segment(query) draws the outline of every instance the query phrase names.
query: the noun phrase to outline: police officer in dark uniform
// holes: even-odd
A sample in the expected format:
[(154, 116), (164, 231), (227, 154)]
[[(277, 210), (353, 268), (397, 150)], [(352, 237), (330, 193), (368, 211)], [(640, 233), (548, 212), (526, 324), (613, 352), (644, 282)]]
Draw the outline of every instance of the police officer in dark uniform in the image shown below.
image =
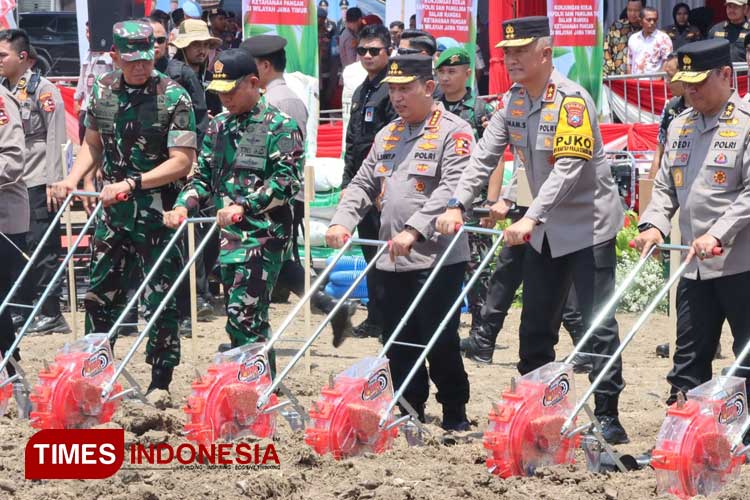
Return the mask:
[[(376, 135), (371, 149), (348, 188), (337, 209), (326, 236), (327, 245), (336, 248), (341, 246), (357, 224), (378, 200), (381, 207), (379, 240), (390, 240), (389, 255), (380, 256), (376, 267), (382, 272), (383, 287), (387, 292), (382, 299), (385, 335), (391, 335), (400, 319), (423, 286), (452, 238), (435, 233), (435, 218), (445, 204), (462, 172), (466, 168), (474, 140), (468, 124), (431, 98), (435, 83), (432, 74), (432, 59), (421, 54), (391, 57), (387, 76), (383, 81), (388, 84), (391, 103), (400, 116)], [(429, 368), (422, 366), (404, 393), (406, 399), (424, 421), (424, 405), (429, 396), (429, 378), (437, 387), (437, 399), (443, 406), (442, 427), (447, 430), (467, 430), (470, 426), (464, 409), (469, 397), (469, 383), (459, 350), (458, 328), (461, 314), (457, 311), (427, 357)], [(422, 345), (426, 344), (459, 294), (469, 251), (465, 234), (445, 261), (416, 311), (398, 337), (398, 341)], [(395, 386), (400, 386), (421, 352), (414, 347), (394, 344), (387, 352)]]
[[(370, 151), (376, 134), (385, 126), (398, 116), (390, 102), (387, 85), (383, 84), (387, 69), (390, 44), (390, 32), (382, 25), (367, 25), (359, 32), (357, 52), (361, 62), (368, 73), (367, 79), (355, 90), (352, 100), (351, 115), (347, 129), (342, 189), (346, 189), (359, 170), (360, 166)], [(382, 332), (382, 314), (379, 301), (382, 290), (377, 269), (368, 274), (368, 318), (354, 329), (353, 337), (378, 337)], [(380, 229), (380, 215), (377, 206), (373, 206), (357, 225), (359, 237), (364, 238), (376, 239)], [(363, 247), (363, 252), (368, 263), (376, 254), (375, 247)]]
[[(672, 369), (667, 377), (671, 387), (670, 404), (676, 400), (679, 393), (684, 393), (711, 379), (713, 358), (718, 346), (724, 320), (728, 321), (734, 340), (732, 348), (736, 356), (750, 339), (750, 199), (750, 150), (747, 139), (750, 134), (750, 104), (742, 100), (732, 86), (732, 61), (729, 42), (723, 40), (707, 40), (684, 45), (677, 53), (679, 70), (672, 79), (683, 83), (692, 106), (676, 117), (670, 125), (661, 166), (656, 177), (651, 201), (639, 221), (640, 234), (636, 239), (636, 247), (645, 253), (652, 245), (660, 243), (670, 232), (672, 218), (678, 209), (682, 243), (692, 246), (686, 258), (696, 257), (689, 264), (677, 287), (677, 332)], [(723, 248), (723, 255), (713, 257), (712, 252), (716, 246)], [(750, 377), (750, 370), (740, 370), (738, 376)]]
[(745, 62), (744, 40), (750, 30), (750, 23), (746, 20), (745, 11), (747, 4), (747, 0), (725, 0), (726, 8), (727, 20), (716, 24), (709, 31), (708, 38), (719, 38), (728, 40), (731, 45), (731, 62)]
[[(509, 144), (525, 165), (533, 200), (525, 216), (505, 229), (505, 245), (522, 245), (530, 237), (523, 270), (524, 298), (520, 331), (518, 372), (525, 374), (555, 360), (555, 347), (559, 338), (560, 315), (570, 288), (574, 284), (585, 329), (590, 325), (594, 315), (615, 292), (615, 239), (624, 218), (622, 205), (605, 156), (594, 102), (582, 87), (554, 70), (548, 17), (536, 16), (510, 20), (503, 23), (504, 39), (501, 43), (510, 77), (515, 83), (505, 97), (503, 109), (496, 111), (473, 153), (446, 211), (437, 221), (437, 230), (450, 235), (463, 220), (464, 206), (468, 208)], [(618, 418), (619, 395), (624, 387), (621, 364), (618, 359), (595, 393), (595, 413), (601, 423), (603, 437), (612, 444), (626, 443), (629, 439)], [(591, 344), (595, 355), (590, 380), (597, 378), (607, 359), (619, 346), (618, 326), (612, 310), (594, 331)]]

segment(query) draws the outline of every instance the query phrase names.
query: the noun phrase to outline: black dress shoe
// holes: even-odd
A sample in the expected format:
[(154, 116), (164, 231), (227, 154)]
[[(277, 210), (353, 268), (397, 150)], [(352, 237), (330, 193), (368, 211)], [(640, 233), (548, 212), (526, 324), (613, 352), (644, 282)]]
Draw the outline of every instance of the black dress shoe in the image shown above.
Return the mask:
[(214, 315), (214, 309), (212, 304), (205, 298), (201, 296), (198, 296), (197, 301), (197, 315), (198, 321), (203, 322), (208, 322), (212, 320)]
[(665, 343), (663, 344), (657, 345), (656, 349), (656, 353), (658, 357), (663, 358), (668, 358), (669, 356), (669, 343)]
[(606, 442), (613, 445), (624, 444), (629, 443), (629, 439), (625, 430), (619, 420), (620, 419), (616, 416), (603, 415), (597, 417), (601, 425), (602, 435)]
[(443, 405), (443, 419), (441, 425), (442, 428), (447, 431), (456, 431), (461, 432), (470, 430), (470, 423), (466, 415), (465, 405), (453, 406), (449, 406)]
[(27, 333), (35, 335), (45, 335), (55, 333), (61, 333), (66, 334), (72, 332), (67, 322), (63, 316), (60, 314), (54, 317), (41, 315), (36, 318), (30, 326)]
[(192, 338), (192, 324), (190, 318), (185, 318), (180, 321), (179, 326), (179, 333), (181, 337), (186, 338)]
[(383, 328), (379, 325), (378, 325), (368, 318), (353, 329), (352, 336), (356, 338), (367, 338), (371, 337), (378, 338), (383, 334)]

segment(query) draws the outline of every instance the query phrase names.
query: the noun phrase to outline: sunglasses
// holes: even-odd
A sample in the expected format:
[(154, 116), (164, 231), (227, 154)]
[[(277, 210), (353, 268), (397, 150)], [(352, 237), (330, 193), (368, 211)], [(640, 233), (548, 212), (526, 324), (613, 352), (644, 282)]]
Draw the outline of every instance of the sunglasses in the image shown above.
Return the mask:
[(412, 48), (398, 48), (398, 54), (401, 55), (407, 55), (418, 54), (422, 51), (421, 50)]
[(380, 51), (385, 49), (385, 47), (372, 47), (368, 48), (362, 47), (357, 47), (356, 51), (359, 56), (363, 56), (368, 53), (373, 57), (379, 55)]
[(160, 44), (164, 44), (167, 40), (167, 38), (165, 37), (156, 37), (155, 40), (156, 43)]

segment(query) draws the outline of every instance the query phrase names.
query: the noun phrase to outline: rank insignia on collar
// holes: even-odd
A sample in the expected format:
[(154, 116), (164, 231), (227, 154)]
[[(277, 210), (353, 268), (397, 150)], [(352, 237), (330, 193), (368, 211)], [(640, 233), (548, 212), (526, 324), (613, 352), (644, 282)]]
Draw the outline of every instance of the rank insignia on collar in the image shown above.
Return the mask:
[(732, 118), (735, 109), (735, 105), (731, 102), (728, 102), (723, 112), (722, 111), (721, 119), (728, 119)]
[(440, 110), (435, 110), (432, 115), (427, 125), (427, 127), (431, 128), (436, 126), (440, 120), (442, 113)]
[(520, 98), (513, 101), (512, 104), (516, 106), (523, 106), (525, 103), (525, 99)]
[(425, 133), (422, 137), (426, 140), (435, 140), (440, 138), (439, 134), (435, 133)]
[(554, 102), (555, 97), (556, 93), (556, 84), (551, 82), (547, 85), (545, 92), (543, 100), (543, 102)]
[(511, 110), (511, 115), (514, 117), (522, 117), (526, 114), (524, 110), (514, 109)]
[(390, 135), (391, 136), (387, 136), (383, 137), (383, 140), (397, 142), (401, 140), (401, 138), (400, 136), (396, 136)]
[(395, 149), (396, 145), (388, 143), (384, 143), (386, 144), (383, 144), (382, 149), (385, 151), (390, 151), (394, 149)]
[(736, 132), (732, 130), (720, 130), (719, 133), (720, 136), (729, 138), (737, 136), (737, 132)]
[(418, 146), (419, 149), (426, 150), (433, 150), (437, 148), (438, 147), (434, 144), (430, 142), (424, 142)]

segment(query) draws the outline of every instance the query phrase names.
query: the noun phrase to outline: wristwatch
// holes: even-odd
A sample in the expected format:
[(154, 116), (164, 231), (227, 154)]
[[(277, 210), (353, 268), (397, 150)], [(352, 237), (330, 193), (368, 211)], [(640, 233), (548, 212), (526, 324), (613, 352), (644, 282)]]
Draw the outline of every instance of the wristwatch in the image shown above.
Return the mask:
[(464, 206), (460, 200), (456, 198), (450, 198), (446, 206), (449, 209), (455, 209), (457, 208), (463, 210), (461, 211), (466, 211)]
[[(661, 234), (661, 230), (660, 230), (654, 225), (650, 223), (644, 223), (637, 226), (639, 233), (642, 233), (648, 230), (653, 228), (657, 229)], [(663, 233), (661, 237), (664, 237)]]

